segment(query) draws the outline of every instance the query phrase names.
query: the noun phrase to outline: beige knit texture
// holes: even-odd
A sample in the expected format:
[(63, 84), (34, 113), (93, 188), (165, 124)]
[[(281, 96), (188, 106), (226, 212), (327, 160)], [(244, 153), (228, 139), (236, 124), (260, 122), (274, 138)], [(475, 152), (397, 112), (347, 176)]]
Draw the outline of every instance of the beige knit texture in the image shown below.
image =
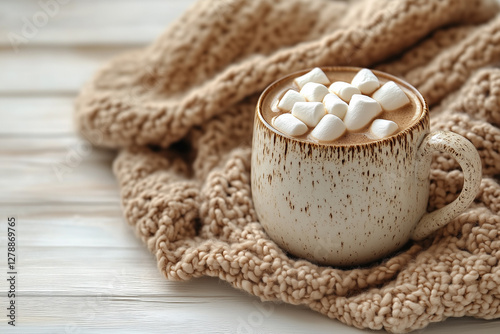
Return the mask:
[[(398, 0), (351, 2), (316, 0), (201, 0), (189, 10), (149, 47), (121, 55), (107, 64), (82, 91), (76, 103), (76, 121), (84, 137), (97, 138), (99, 145), (121, 149), (113, 168), (120, 185), (125, 217), (156, 258), (160, 270), (168, 280), (185, 280), (206, 275), (217, 277), (264, 300), (302, 304), (327, 316), (360, 328), (385, 329), (391, 332), (407, 332), (450, 317), (470, 316), (485, 319), (500, 318), (500, 68), (500, 17), (493, 1), (471, 0)], [(347, 269), (319, 266), (304, 260), (288, 257), (265, 233), (256, 216), (251, 197), (250, 180), (251, 130), (256, 99), (267, 85), (286, 74), (303, 69), (330, 65), (346, 65), (376, 68), (404, 78), (420, 90), (431, 106), (431, 128), (453, 131), (468, 138), (480, 152), (484, 175), (479, 193), (470, 208), (428, 239), (421, 242), (410, 242), (400, 253), (369, 266)], [(455, 161), (445, 154), (436, 154), (432, 164), (429, 211), (441, 207), (458, 197), (464, 176)]]

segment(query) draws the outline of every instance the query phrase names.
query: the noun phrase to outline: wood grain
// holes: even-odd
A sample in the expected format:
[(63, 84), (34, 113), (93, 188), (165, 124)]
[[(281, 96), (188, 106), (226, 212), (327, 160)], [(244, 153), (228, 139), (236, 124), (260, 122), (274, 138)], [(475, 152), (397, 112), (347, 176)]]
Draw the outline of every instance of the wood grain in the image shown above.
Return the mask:
[[(6, 241), (6, 218), (13, 215), (17, 218), (18, 247), (17, 328), (8, 327), (5, 312), (0, 312), (0, 333), (333, 333), (368, 333), (347, 326), (302, 307), (283, 304), (262, 303), (256, 298), (233, 288), (216, 278), (203, 278), (185, 282), (167, 282), (157, 269), (154, 257), (138, 239), (122, 217), (118, 187), (111, 171), (111, 165), (116, 152), (90, 146), (91, 142), (75, 133), (72, 119), (74, 98), (81, 87), (103, 63), (118, 53), (148, 44), (195, 1), (169, 0), (72, 1), (60, 7), (55, 15), (15, 52), (9, 40), (9, 33), (21, 33), (24, 18), (31, 20), (41, 9), (39, 1), (0, 1), (0, 62), (2, 69), (0, 80), (0, 251), (4, 255)], [(486, 321), (463, 318), (432, 325), (418, 333), (498, 333), (500, 320)], [(6, 279), (0, 280), (0, 306), (6, 307)], [(58, 174), (54, 166), (68, 166), (63, 175)], [(2, 277), (6, 275), (6, 262), (2, 261)]]
[(74, 97), (83, 84), (88, 81), (97, 68), (115, 55), (130, 49), (118, 46), (102, 47), (95, 46), (85, 47), (63, 46), (59, 47), (39, 46), (32, 46), (15, 54), (11, 49), (4, 49), (0, 54), (0, 64), (2, 64), (2, 79), (0, 83), (0, 96), (44, 96), (54, 94), (70, 96)]
[[(70, 46), (100, 45), (104, 46), (115, 45), (133, 46), (146, 44), (163, 32), (166, 26), (184, 12), (195, 1), (191, 0), (145, 0), (137, 1), (131, 0), (109, 1), (94, 0), (76, 1), (65, 1), (69, 4), (57, 6), (50, 10), (44, 10), (40, 5), (38, 0), (29, 1), (0, 1), (0, 13), (9, 13), (2, 16), (2, 24), (0, 28), (0, 47), (10, 47), (9, 33), (21, 34), (25, 24), (24, 17), (33, 24), (33, 16), (40, 12), (56, 12), (47, 22), (44, 26), (39, 28), (34, 38), (29, 39), (29, 45), (44, 46)], [(51, 0), (42, 0), (44, 4)], [(22, 51), (24, 46), (20, 46)]]
[[(2, 117), (0, 124), (0, 134), (1, 138), (28, 138), (32, 137), (43, 138), (58, 138), (62, 136), (74, 135), (74, 127), (71, 115), (74, 101), (74, 96), (52, 96), (48, 95), (38, 96), (27, 96), (22, 96), (24, 97), (0, 96), (0, 114)], [(12, 151), (18, 151), (17, 147)]]

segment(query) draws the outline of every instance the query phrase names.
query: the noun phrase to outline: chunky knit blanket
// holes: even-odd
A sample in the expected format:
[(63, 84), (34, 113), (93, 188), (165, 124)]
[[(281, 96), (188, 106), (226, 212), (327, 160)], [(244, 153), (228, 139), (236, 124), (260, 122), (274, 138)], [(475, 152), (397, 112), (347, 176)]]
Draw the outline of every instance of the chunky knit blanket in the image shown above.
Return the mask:
[[(262, 299), (304, 305), (329, 317), (360, 328), (383, 329), (398, 333), (411, 331), (450, 317), (468, 316), (486, 319), (500, 317), (500, 67), (500, 20), (494, 0), (388, 0), (352, 2), (317, 0), (201, 0), (174, 23), (151, 46), (118, 56), (103, 67), (82, 91), (76, 102), (76, 122), (84, 137), (99, 138), (99, 145), (120, 149), (113, 168), (121, 188), (124, 215), (156, 258), (160, 270), (169, 280), (185, 280), (206, 275), (217, 277)], [(409, 243), (401, 252), (369, 266), (345, 269), (321, 266), (289, 256), (270, 240), (257, 219), (251, 198), (250, 163), (253, 116), (257, 98), (267, 85), (290, 72), (326, 65), (349, 65), (379, 69), (401, 77), (418, 88), (431, 105), (431, 129), (451, 130), (470, 139), (481, 155), (484, 175), (479, 193), (470, 208), (427, 240)], [(432, 164), (429, 211), (441, 207), (458, 197), (464, 176), (455, 161), (445, 154), (436, 154)]]

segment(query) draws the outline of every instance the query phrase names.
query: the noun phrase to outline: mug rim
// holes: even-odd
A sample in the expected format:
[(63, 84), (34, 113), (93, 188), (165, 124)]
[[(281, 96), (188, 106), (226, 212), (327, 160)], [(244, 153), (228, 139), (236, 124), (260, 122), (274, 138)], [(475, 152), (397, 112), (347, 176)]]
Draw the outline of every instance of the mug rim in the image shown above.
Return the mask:
[[(282, 82), (296, 76), (304, 75), (314, 68), (309, 68), (291, 73), (279, 79), (268, 85), (259, 97), (256, 108), (256, 113), (261, 123), (274, 133), (285, 138), (295, 141), (302, 144), (307, 144), (319, 147), (358, 147), (378, 145), (382, 143), (403, 139), (409, 134), (420, 128), (428, 126), (429, 112), (428, 104), (420, 92), (413, 86), (406, 81), (393, 75), (378, 70), (370, 69), (375, 75), (383, 77), (402, 85), (414, 93), (420, 101), (422, 105), (422, 112), (418, 119), (410, 126), (395, 134), (384, 138), (364, 143), (332, 143), (324, 144), (302, 139), (287, 135), (279, 131), (267, 122), (262, 114), (262, 105), (264, 100), (274, 88)], [(338, 71), (349, 71), (356, 72), (364, 68), (363, 67), (347, 66), (317, 66), (322, 70), (327, 72)]]

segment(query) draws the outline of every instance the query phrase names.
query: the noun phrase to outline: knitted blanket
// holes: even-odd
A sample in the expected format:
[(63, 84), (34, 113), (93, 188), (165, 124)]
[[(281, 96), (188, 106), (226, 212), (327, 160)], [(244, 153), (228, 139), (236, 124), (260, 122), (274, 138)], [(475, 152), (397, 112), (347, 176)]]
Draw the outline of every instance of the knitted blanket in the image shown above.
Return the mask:
[[(352, 2), (317, 0), (201, 0), (174, 23), (150, 46), (118, 56), (103, 67), (82, 91), (76, 102), (76, 120), (82, 135), (93, 138), (98, 135), (100, 145), (120, 149), (112, 168), (120, 184), (124, 215), (139, 237), (156, 257), (159, 269), (169, 280), (185, 280), (206, 275), (217, 277), (262, 299), (304, 305), (329, 317), (360, 328), (385, 329), (391, 332), (407, 332), (450, 317), (469, 316), (486, 319), (500, 317), (500, 70), (500, 19), (494, 0), (388, 0)], [(411, 242), (397, 254), (368, 266), (344, 269), (323, 266), (288, 256), (268, 237), (257, 219), (251, 198), (250, 177), (251, 136), (256, 100), (265, 87), (278, 78), (298, 70), (327, 65), (347, 65), (375, 68), (401, 77), (418, 88), (431, 106), (431, 128), (453, 131), (468, 138), (481, 154), (484, 175), (479, 193), (470, 208), (431, 237), (421, 242)], [(456, 162), (445, 154), (436, 154), (433, 160), (428, 210), (435, 210), (452, 201), (461, 190), (463, 175)]]

